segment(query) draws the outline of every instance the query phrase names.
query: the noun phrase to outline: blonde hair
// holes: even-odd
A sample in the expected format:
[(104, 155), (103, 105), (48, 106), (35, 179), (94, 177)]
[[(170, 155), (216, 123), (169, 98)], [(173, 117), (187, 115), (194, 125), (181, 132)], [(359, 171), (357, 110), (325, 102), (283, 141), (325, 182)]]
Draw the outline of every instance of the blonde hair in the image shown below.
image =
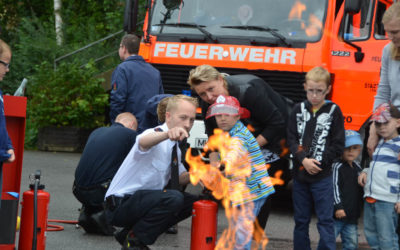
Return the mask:
[(329, 87), (331, 79), (329, 71), (324, 68), (320, 66), (315, 66), (317, 67), (312, 68), (305, 76), (306, 83), (309, 80), (316, 81), (314, 82), (324, 81), (327, 85), (327, 87)]
[[(395, 2), (397, 3), (392, 4), (385, 12), (382, 18), (382, 22), (384, 25), (393, 20), (398, 20), (400, 23), (400, 2)], [(391, 46), (391, 58), (395, 60), (400, 60), (400, 49), (398, 48), (392, 43)]]
[(168, 98), (168, 100), (166, 108), (166, 112), (170, 112), (177, 109), (178, 105), (179, 105), (180, 101), (186, 101), (192, 104), (197, 108), (198, 106), (198, 100), (195, 98), (188, 96), (180, 94)]
[(2, 40), (0, 38), (0, 57), (3, 56), (4, 53), (7, 52), (11, 53), (11, 49), (10, 49), (9, 45)]
[[(225, 75), (221, 73), (216, 69), (210, 65), (205, 64), (203, 65), (197, 66), (197, 67), (191, 70), (190, 69), (189, 77), (187, 82), (191, 88), (192, 90), (196, 86), (204, 82), (207, 82), (220, 79), (221, 77), (223, 80)], [(227, 84), (226, 81), (224, 79), (224, 85), (226, 88)]]
[(162, 123), (166, 122), (165, 121), (165, 115), (168, 102), (168, 101), (170, 97), (166, 97), (162, 99), (157, 106), (157, 114), (158, 120)]

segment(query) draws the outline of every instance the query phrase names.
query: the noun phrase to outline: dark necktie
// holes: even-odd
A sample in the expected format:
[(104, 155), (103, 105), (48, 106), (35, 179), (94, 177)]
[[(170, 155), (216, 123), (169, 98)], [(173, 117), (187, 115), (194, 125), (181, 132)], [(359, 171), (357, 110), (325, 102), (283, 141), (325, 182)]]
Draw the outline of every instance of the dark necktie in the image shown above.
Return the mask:
[(178, 143), (174, 143), (176, 144), (173, 146), (171, 158), (171, 188), (177, 190), (179, 190), (179, 179), (178, 162), (177, 147)]

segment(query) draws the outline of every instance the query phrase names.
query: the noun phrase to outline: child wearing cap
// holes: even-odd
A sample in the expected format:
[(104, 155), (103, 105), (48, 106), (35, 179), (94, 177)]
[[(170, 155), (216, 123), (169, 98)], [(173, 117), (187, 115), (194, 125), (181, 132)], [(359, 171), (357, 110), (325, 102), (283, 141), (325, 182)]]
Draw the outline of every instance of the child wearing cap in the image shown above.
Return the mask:
[(333, 176), (334, 198), (335, 239), (340, 234), (341, 236), (343, 249), (358, 249), (358, 232), (357, 223), (361, 213), (362, 199), (362, 188), (358, 183), (358, 177), (362, 170), (359, 164), (355, 161), (360, 154), (362, 145), (360, 134), (352, 130), (345, 130), (345, 148), (341, 160), (333, 164)]
[(400, 137), (398, 131), (400, 124), (400, 111), (394, 106), (387, 103), (383, 103), (377, 107), (373, 114), (371, 119), (374, 123), (378, 134), (381, 138), (374, 152), (369, 168), (365, 168), (359, 176), (359, 184), (364, 187), (364, 232), (369, 245), (373, 249), (399, 249), (398, 244), (398, 237), (396, 233), (397, 222), (400, 211), (400, 198), (399, 194), (400, 182), (400, 162), (398, 158), (400, 150)]
[[(240, 144), (239, 150), (242, 152), (235, 152), (229, 151), (226, 156), (226, 159), (233, 155), (242, 155), (246, 154), (250, 162), (251, 170), (250, 176), (246, 178), (245, 182), (250, 191), (248, 196), (243, 194), (244, 201), (239, 204), (232, 200), (233, 205), (238, 205), (241, 209), (248, 210), (247, 208), (251, 202), (254, 206), (252, 215), (251, 216), (254, 221), (268, 196), (275, 192), (267, 171), (264, 158), (258, 143), (252, 134), (243, 124), (240, 120), (250, 116), (250, 112), (246, 109), (241, 107), (239, 102), (234, 96), (227, 96), (219, 95), (216, 102), (210, 106), (207, 112), (206, 119), (215, 116), (218, 128), (229, 133), (230, 137)], [(243, 223), (243, 218), (239, 215), (235, 227), (236, 236), (235, 249), (250, 249), (251, 245), (251, 239), (254, 227), (250, 228)], [(234, 180), (235, 176), (229, 176)]]

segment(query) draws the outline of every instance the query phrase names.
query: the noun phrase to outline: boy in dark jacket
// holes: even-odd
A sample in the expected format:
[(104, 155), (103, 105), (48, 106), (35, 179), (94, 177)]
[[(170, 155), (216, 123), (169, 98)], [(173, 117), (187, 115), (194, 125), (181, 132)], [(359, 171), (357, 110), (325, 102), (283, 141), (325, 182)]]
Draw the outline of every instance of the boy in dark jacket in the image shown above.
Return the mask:
[(341, 236), (343, 249), (358, 249), (358, 242), (357, 223), (360, 216), (362, 203), (362, 188), (358, 183), (358, 177), (362, 170), (359, 164), (355, 160), (359, 155), (361, 151), (362, 143), (359, 133), (352, 130), (345, 130), (345, 147), (342, 158), (341, 160), (333, 164), (334, 205), (335, 231), (335, 238), (340, 234)]
[(287, 142), (293, 157), (294, 174), (293, 179), (293, 199), (295, 224), (294, 235), (294, 249), (298, 249), (305, 250), (310, 249), (309, 228), (313, 204), (318, 218), (317, 226), (320, 235), (320, 239), (318, 249), (336, 249), (334, 233), (333, 208), (332, 170), (331, 169), (333, 160), (339, 158), (342, 154), (344, 146), (344, 124), (342, 112), (338, 106), (325, 98), (331, 89), (330, 80), (330, 73), (325, 69), (321, 67), (315, 67), (306, 74), (306, 80), (304, 87), (307, 94), (307, 100), (295, 105), (288, 121)]

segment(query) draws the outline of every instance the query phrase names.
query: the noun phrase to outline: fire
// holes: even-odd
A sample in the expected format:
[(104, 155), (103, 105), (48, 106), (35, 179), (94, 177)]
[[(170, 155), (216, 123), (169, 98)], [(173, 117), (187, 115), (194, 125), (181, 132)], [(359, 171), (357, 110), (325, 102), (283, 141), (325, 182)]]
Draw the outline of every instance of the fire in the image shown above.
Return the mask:
[(296, 1), (291, 10), (289, 13), (288, 19), (301, 19), (303, 11), (307, 10), (306, 9), (306, 5), (302, 3), (298, 0), (296, 0)]
[(306, 23), (303, 19), (302, 16), (303, 12), (307, 10), (307, 9), (306, 5), (302, 3), (298, 0), (296, 0), (296, 1), (291, 10), (289, 13), (288, 18), (290, 20), (297, 20), (301, 21), (301, 27), (305, 32), (307, 36), (314, 36), (318, 35), (322, 28), (322, 23), (320, 19), (316, 16), (314, 14), (310, 14), (308, 20), (308, 24), (306, 27)]
[[(225, 165), (225, 169), (221, 172), (218, 167), (209, 165), (202, 160), (202, 156), (192, 156), (190, 150), (186, 153), (186, 160), (190, 166), (190, 179), (192, 184), (195, 185), (201, 181), (206, 188), (210, 190), (213, 196), (221, 201), (225, 209), (225, 214), (228, 220), (229, 227), (225, 229), (218, 241), (215, 249), (232, 249), (235, 245), (235, 236), (236, 230), (235, 226), (238, 219), (243, 220), (244, 229), (249, 233), (249, 237), (254, 236), (253, 247), (255, 243), (258, 248), (265, 249), (269, 239), (265, 236), (264, 231), (257, 223), (253, 223), (254, 219), (253, 210), (253, 203), (249, 200), (253, 197), (246, 184), (246, 178), (251, 175), (251, 165), (247, 154), (243, 151), (241, 143), (237, 138), (231, 138), (228, 133), (221, 130), (215, 130), (214, 135), (210, 137), (204, 149), (204, 153), (218, 151), (222, 160), (221, 163)], [(277, 171), (274, 177), (262, 179), (262, 181), (269, 185), (275, 184), (282, 185), (283, 181), (279, 178), (283, 171)], [(237, 204), (245, 203), (249, 206), (240, 206), (243, 208), (239, 210)], [(251, 239), (247, 238), (246, 242)]]

